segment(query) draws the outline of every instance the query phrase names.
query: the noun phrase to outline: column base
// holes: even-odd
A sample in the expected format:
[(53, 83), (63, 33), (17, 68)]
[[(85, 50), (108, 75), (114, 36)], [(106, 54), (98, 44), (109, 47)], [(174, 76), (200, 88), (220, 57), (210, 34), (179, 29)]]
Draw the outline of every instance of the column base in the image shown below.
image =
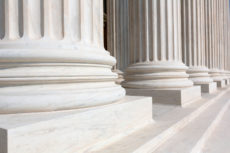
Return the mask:
[(204, 93), (210, 93), (208, 94), (213, 93), (216, 91), (217, 91), (217, 83), (216, 82), (212, 82), (207, 84), (203, 84), (197, 85), (201, 87), (201, 92)]
[(148, 124), (153, 122), (152, 117), (152, 99), (147, 97), (128, 97), (128, 96), (119, 102), (103, 106), (78, 110), (43, 113), (28, 113), (22, 114), (0, 115), (0, 153), (59, 153), (82, 152), (93, 146), (111, 143), (116, 140)]
[(119, 85), (115, 84), (112, 80), (111, 82), (93, 82), (89, 83), (85, 82), (62, 84), (54, 84), (34, 85), (20, 86), (0, 87), (0, 114), (6, 114), (27, 113), (42, 112), (61, 111), (87, 108), (92, 107), (96, 107), (102, 105), (106, 105), (111, 104), (120, 100), (125, 96), (125, 90)]
[(217, 87), (220, 88), (224, 88), (226, 85), (226, 81), (224, 80), (220, 80), (218, 81), (214, 81), (217, 83)]
[(193, 87), (177, 89), (158, 90), (137, 89), (133, 89), (127, 88), (126, 91), (127, 95), (147, 96), (149, 96), (153, 98), (153, 103), (167, 104), (170, 105), (179, 105), (183, 107), (201, 98), (201, 87), (199, 86), (193, 86)]

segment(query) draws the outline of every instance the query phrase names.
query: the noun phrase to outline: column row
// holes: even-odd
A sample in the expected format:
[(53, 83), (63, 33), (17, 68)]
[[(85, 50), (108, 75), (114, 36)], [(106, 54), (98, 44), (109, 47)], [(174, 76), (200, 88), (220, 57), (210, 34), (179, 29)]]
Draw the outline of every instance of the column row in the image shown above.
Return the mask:
[(217, 85), (228, 78), (229, 56), (228, 46), (229, 42), (228, 26), (229, 22), (229, 4), (228, 0), (177, 0), (173, 1), (169, 0), (145, 0), (130, 0), (128, 4), (129, 6), (129, 46), (128, 51), (129, 55), (127, 58), (131, 65), (125, 70), (125, 80), (122, 85), (126, 88), (141, 89), (166, 89), (190, 87), (194, 85), (200, 85), (203, 92), (211, 92), (210, 90), (215, 88), (215, 81)]

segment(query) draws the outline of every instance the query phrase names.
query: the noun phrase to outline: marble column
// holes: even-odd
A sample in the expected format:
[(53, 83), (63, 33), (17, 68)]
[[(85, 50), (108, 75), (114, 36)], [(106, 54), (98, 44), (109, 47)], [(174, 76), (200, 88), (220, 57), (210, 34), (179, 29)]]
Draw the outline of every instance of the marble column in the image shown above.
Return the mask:
[[(227, 22), (228, 20), (227, 26), (228, 24), (228, 29), (227, 27), (228, 33), (227, 31), (228, 35), (227, 38), (228, 36), (227, 41), (227, 58), (228, 58), (227, 62), (227, 66), (228, 76), (230, 80), (230, 59), (229, 61), (230, 57), (230, 50), (229, 52), (230, 44), (230, 14), (229, 13), (226, 15), (228, 15), (227, 19), (228, 17)], [(228, 0), (228, 5), (229, 7), (226, 8), (228, 8), (228, 12), (229, 12), (230, 12), (230, 6), (229, 5), (230, 5)]]
[(209, 33), (205, 31), (209, 29), (208, 20), (206, 20), (206, 17), (209, 17), (208, 12), (207, 7), (210, 3), (210, 1), (208, 2), (204, 0), (182, 0), (182, 36), (182, 40), (183, 60), (189, 68), (188, 71), (189, 77), (194, 83), (196, 85), (202, 86), (201, 87), (202, 92), (206, 92), (210, 93), (216, 90), (216, 83), (213, 82), (213, 80), (208, 73), (210, 71), (209, 70), (206, 66), (206, 52), (210, 49), (209, 44)]
[(224, 45), (224, 64), (223, 62), (224, 66), (224, 72), (226, 83), (226, 84), (230, 84), (230, 82), (228, 74), (228, 60), (229, 62), (228, 53), (228, 29), (229, 15), (230, 11), (229, 13), (229, 0), (224, 0), (223, 3), (224, 3), (223, 6), (224, 16), (223, 23), (224, 21), (223, 33), (224, 37), (223, 35)]
[[(187, 103), (189, 98), (183, 101), (178, 99), (174, 101), (167, 99), (165, 95), (163, 97), (162, 94), (166, 94), (176, 96), (172, 94), (175, 91), (181, 91), (184, 89), (189, 89), (193, 90), (193, 82), (188, 79), (188, 75), (186, 72), (188, 68), (182, 61), (181, 38), (181, 15), (180, 0), (170, 1), (172, 0), (129, 0), (129, 10), (130, 16), (129, 25), (130, 29), (129, 34), (130, 42), (129, 46), (130, 54), (129, 56), (131, 65), (126, 69), (125, 76), (125, 81), (123, 84), (128, 94), (136, 94), (152, 96), (157, 99), (161, 103), (172, 103), (182, 104)], [(201, 93), (198, 86), (195, 91), (194, 98)]]
[(115, 57), (117, 61), (117, 63), (114, 67), (114, 71), (118, 73), (119, 79), (118, 77), (117, 83), (119, 84), (124, 80), (123, 77), (123, 72), (128, 65), (129, 63), (127, 56), (128, 58), (128, 0), (107, 0), (107, 44), (108, 50), (111, 54), (111, 55)]
[(213, 41), (212, 39), (213, 45), (213, 51), (212, 49), (213, 56), (212, 60), (213, 64), (212, 65), (212, 69), (210, 69), (210, 74), (214, 81), (217, 82), (217, 86), (220, 87), (224, 87), (225, 85), (225, 83), (222, 71), (223, 63), (223, 53), (222, 37), (221, 29), (223, 25), (222, 22), (223, 22), (221, 18), (222, 18), (221, 5), (221, 1), (217, 0), (213, 0), (212, 3), (213, 10), (212, 13), (212, 35)]
[(226, 80), (225, 67), (225, 17), (224, 19), (225, 13), (225, 4), (226, 6), (225, 0), (219, 0), (219, 16), (220, 14), (219, 21), (219, 35), (220, 41), (219, 39), (220, 44), (219, 49), (220, 54), (219, 65), (220, 72), (222, 79)]
[(218, 70), (217, 66), (216, 65), (216, 50), (217, 52), (216, 45), (216, 29), (215, 31), (216, 23), (216, 6), (215, 8), (216, 3), (214, 2), (217, 0), (209, 0), (211, 1), (206, 1), (206, 3), (208, 10), (208, 14), (207, 12), (206, 18), (208, 18), (208, 24), (206, 28), (208, 31), (209, 36), (206, 35), (206, 37), (209, 37), (209, 41), (206, 42), (210, 42), (208, 46), (209, 47), (208, 52), (207, 58), (206, 58), (208, 63), (208, 67), (210, 70), (209, 74), (210, 74), (213, 79), (214, 79), (215, 75)]
[(104, 49), (103, 38), (103, 0), (98, 0), (94, 1), (90, 0), (26, 0), (22, 1), (18, 0), (5, 0), (0, 11), (0, 29), (1, 33), (0, 48), (0, 64), (1, 68), (0, 73), (0, 113), (11, 113), (32, 112), (62, 110), (76, 109), (95, 106), (112, 103), (122, 98), (125, 94), (124, 88), (114, 83), (118, 75), (111, 71), (112, 66), (115, 65), (116, 60)]

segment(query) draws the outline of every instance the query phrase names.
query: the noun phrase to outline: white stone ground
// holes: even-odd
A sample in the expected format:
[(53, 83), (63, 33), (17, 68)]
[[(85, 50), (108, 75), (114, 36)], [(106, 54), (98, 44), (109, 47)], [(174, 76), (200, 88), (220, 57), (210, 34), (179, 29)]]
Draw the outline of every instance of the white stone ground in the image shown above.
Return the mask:
[(93, 152), (94, 153), (230, 153), (230, 134), (229, 130), (230, 124), (230, 90), (222, 89), (216, 93), (211, 95), (205, 94), (202, 99), (191, 105), (185, 108), (176, 107), (160, 106), (155, 106), (158, 111), (153, 114), (155, 119), (155, 123), (144, 128), (111, 145)]

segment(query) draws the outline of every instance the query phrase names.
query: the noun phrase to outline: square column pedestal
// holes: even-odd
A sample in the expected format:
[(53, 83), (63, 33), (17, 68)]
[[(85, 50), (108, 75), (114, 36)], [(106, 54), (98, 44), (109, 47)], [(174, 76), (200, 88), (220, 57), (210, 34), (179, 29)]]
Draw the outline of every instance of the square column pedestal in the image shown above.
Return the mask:
[(230, 79), (229, 78), (225, 80), (226, 85), (229, 85), (230, 83)]
[(92, 147), (102, 146), (113, 142), (132, 132), (153, 122), (152, 117), (152, 99), (147, 97), (126, 96), (123, 100), (112, 104), (90, 108), (78, 110), (64, 111), (60, 112), (38, 113), (4, 115), (0, 115), (0, 153), (72, 153), (74, 152), (81, 153)]
[(196, 86), (201, 86), (201, 92), (204, 93), (210, 93), (208, 94), (213, 93), (216, 91), (217, 91), (217, 83), (215, 82), (214, 82), (207, 84), (201, 84)]
[(201, 87), (199, 86), (193, 86), (193, 87), (177, 89), (161, 90), (156, 90), (138, 89), (134, 89), (126, 88), (126, 91), (127, 95), (133, 95), (144, 96), (148, 96), (152, 97), (153, 103), (167, 104), (170, 105), (179, 105), (183, 107), (201, 98)]
[(223, 80), (219, 81), (214, 81), (217, 83), (217, 87), (220, 88), (224, 88), (226, 85), (226, 80)]

